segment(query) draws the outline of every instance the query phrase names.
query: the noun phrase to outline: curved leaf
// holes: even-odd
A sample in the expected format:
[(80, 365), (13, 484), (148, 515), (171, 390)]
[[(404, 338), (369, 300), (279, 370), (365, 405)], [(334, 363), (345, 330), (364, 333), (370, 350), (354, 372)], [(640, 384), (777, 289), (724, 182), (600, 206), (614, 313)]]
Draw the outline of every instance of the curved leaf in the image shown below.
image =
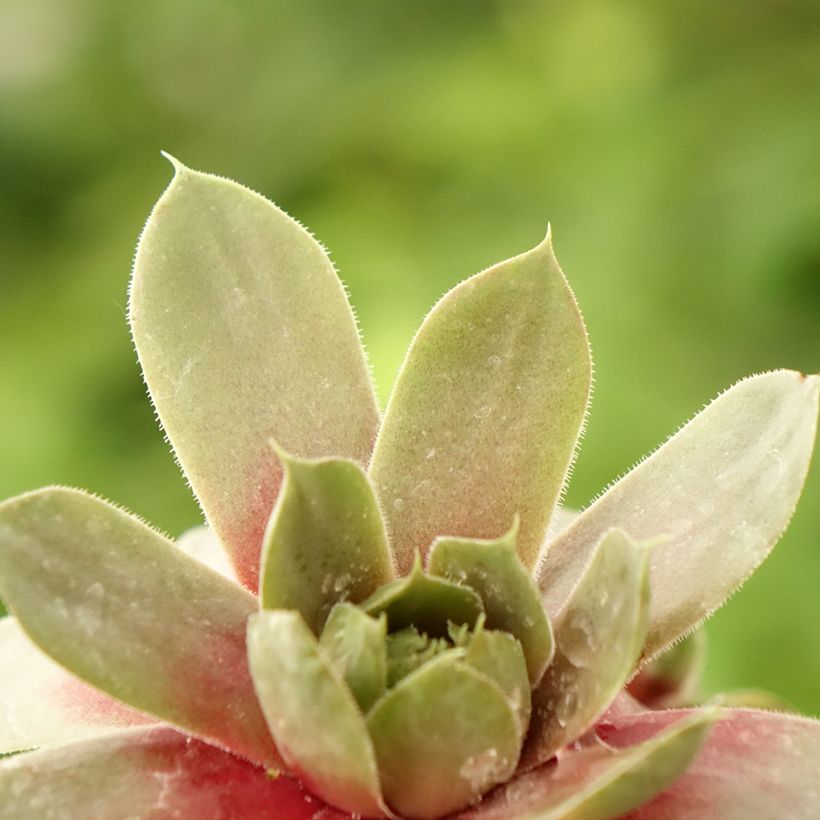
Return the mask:
[(342, 600), (360, 602), (394, 577), (383, 521), (372, 489), (362, 469), (352, 461), (339, 459), (303, 460), (293, 458), (277, 449), (285, 468), (284, 483), (265, 534), (260, 583), (261, 606), (270, 609), (294, 609), (299, 611), (314, 634), (319, 634), (333, 605)]
[(820, 378), (783, 370), (746, 378), (716, 399), (666, 443), (614, 485), (574, 521), (549, 548), (536, 574), (550, 612), (557, 612), (582, 573), (600, 535), (612, 526), (622, 527), (637, 539), (669, 536), (653, 553), (651, 564), (652, 599), (649, 634), (643, 657), (652, 658), (697, 625), (729, 597), (765, 558), (790, 520), (805, 479), (817, 424)]
[(163, 427), (209, 522), (230, 553), (239, 578), (255, 592), (263, 533), (277, 493), (281, 472), (268, 444), (270, 437), (301, 457), (346, 456), (367, 463), (378, 426), (377, 406), (353, 315), (332, 263), (318, 242), (301, 226), (265, 198), (234, 182), (191, 170), (174, 161), (175, 177), (150, 214), (137, 249), (130, 295), (130, 324), (147, 385)]
[[(817, 786), (817, 773), (820, 766), (820, 721), (782, 714), (742, 709), (720, 709), (720, 717), (697, 759), (673, 784), (652, 801), (629, 816), (630, 820), (732, 820), (813, 820), (820, 815), (820, 797)], [(598, 727), (598, 733), (606, 743), (619, 747), (644, 742), (683, 718), (698, 714), (701, 710), (644, 711), (610, 718)]]
[(500, 539), (493, 541), (439, 538), (433, 543), (429, 559), (429, 572), (472, 588), (481, 598), (487, 618), (486, 627), (509, 632), (519, 640), (526, 656), (530, 685), (535, 686), (541, 678), (553, 654), (553, 638), (551, 626), (541, 601), (538, 589), (531, 576), (520, 562), (516, 552), (517, 522), (512, 529)]
[(521, 768), (531, 768), (545, 762), (563, 746), (581, 736), (607, 708), (628, 680), (638, 658), (646, 636), (649, 602), (648, 568), (649, 550), (646, 545), (634, 542), (623, 531), (611, 530), (602, 538), (592, 563), (556, 623), (556, 655), (533, 694), (533, 711), (529, 735), (522, 758)]
[(485, 270), (452, 289), (430, 312), (414, 339), (390, 398), (370, 468), (387, 520), (399, 572), (409, 572), (416, 551), (425, 552), (434, 538), (445, 533), (460, 537), (493, 538), (506, 529), (516, 512), (522, 517), (518, 546), (523, 563), (532, 566), (561, 490), (582, 425), (590, 386), (591, 369), (586, 333), (573, 296), (555, 258), (549, 234), (536, 248)]
[(0, 504), (0, 590), (28, 636), (51, 657), (80, 678), (125, 703), (260, 763), (275, 764), (278, 759), (248, 675), (245, 641), (246, 618), (257, 609), (255, 598), (241, 587), (185, 555), (168, 540), (126, 512), (77, 490), (54, 488), (28, 493)]
[(30, 641), (12, 616), (0, 619), (0, 657), (3, 671), (0, 675), (0, 756), (33, 748), (84, 739), (109, 732), (113, 729), (153, 722), (149, 718), (132, 710), (79, 680), (53, 661)]
[(283, 611), (262, 611), (251, 618), (248, 630), (248, 650), (253, 681), (272, 734), (286, 763), (312, 791), (335, 806), (356, 814), (381, 816), (383, 809), (374, 752), (362, 715), (350, 691), (337, 675), (299, 613)]
[(201, 820), (314, 820), (320, 811), (322, 820), (343, 820), (348, 817), (320, 804), (289, 776), (272, 776), (262, 768), (166, 727), (137, 728), (116, 731), (106, 736), (21, 755), (0, 762), (0, 820), (75, 818), (85, 820), (116, 820), (186, 818)]
[(643, 804), (672, 783), (686, 770), (699, 751), (716, 717), (716, 712), (704, 710), (679, 720), (646, 742), (615, 752), (600, 747), (573, 749), (561, 754), (556, 765), (548, 764), (515, 779), (495, 792), (475, 810), (459, 815), (458, 820), (507, 820), (513, 816), (517, 820), (612, 820)]
[(461, 650), (451, 650), (431, 661), (401, 681), (378, 702), (368, 716), (367, 723), (375, 748), (385, 799), (398, 814), (415, 818), (437, 818), (464, 807), (494, 785), (507, 779), (514, 771), (520, 747), (520, 737), (516, 718), (506, 698), (494, 683), (462, 661)]

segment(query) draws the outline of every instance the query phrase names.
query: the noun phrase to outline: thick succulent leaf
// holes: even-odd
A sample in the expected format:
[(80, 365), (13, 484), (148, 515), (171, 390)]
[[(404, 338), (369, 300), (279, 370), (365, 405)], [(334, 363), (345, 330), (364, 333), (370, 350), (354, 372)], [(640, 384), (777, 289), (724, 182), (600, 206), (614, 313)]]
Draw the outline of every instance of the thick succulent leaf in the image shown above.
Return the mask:
[(277, 495), (281, 472), (267, 442), (272, 437), (301, 457), (346, 456), (367, 463), (378, 426), (378, 410), (355, 322), (343, 288), (324, 249), (305, 229), (267, 200), (235, 182), (191, 170), (174, 161), (175, 177), (150, 214), (137, 249), (130, 295), (130, 325), (148, 389), (178, 459), (212, 527), (229, 550), (239, 578), (255, 591), (264, 529)]
[(331, 612), (320, 638), (320, 647), (349, 688), (362, 712), (366, 712), (385, 691), (387, 684), (386, 618), (371, 618), (356, 606), (341, 602)]
[(245, 644), (246, 619), (256, 608), (256, 599), (247, 591), (185, 555), (168, 540), (126, 512), (80, 491), (56, 488), (29, 493), (0, 504), (0, 590), (28, 636), (52, 658), (80, 678), (130, 706), (261, 763), (274, 763), (278, 760), (248, 674)]
[(432, 637), (443, 637), (447, 635), (448, 621), (457, 625), (465, 624), (472, 628), (483, 611), (481, 601), (477, 594), (466, 587), (424, 573), (418, 557), (410, 574), (383, 586), (361, 604), (361, 608), (372, 617), (386, 613), (389, 632), (395, 632), (412, 626)]
[[(818, 789), (818, 768), (820, 764), (820, 721), (782, 714), (742, 709), (721, 709), (721, 715), (697, 759), (675, 782), (652, 801), (629, 816), (630, 820), (739, 820), (813, 820), (820, 815), (820, 793)], [(616, 747), (631, 745), (654, 737), (675, 722), (701, 710), (670, 710), (645, 712), (609, 718), (607, 722), (598, 726), (598, 732), (604, 741)]]
[(236, 580), (236, 574), (227, 553), (213, 531), (208, 526), (195, 526), (181, 534), (175, 542), (176, 546), (189, 556), (196, 559), (225, 577)]
[(705, 666), (707, 650), (707, 639), (704, 629), (698, 629), (644, 666), (638, 674), (629, 684), (628, 690), (630, 694), (642, 703), (652, 708), (666, 708), (691, 704), (696, 699), (702, 673)]
[(463, 662), (461, 650), (450, 650), (402, 680), (378, 702), (368, 716), (367, 723), (375, 747), (385, 800), (399, 815), (417, 818), (437, 818), (464, 807), (492, 786), (508, 779), (515, 769), (520, 746), (517, 720), (505, 696), (493, 682)]
[(497, 538), (517, 512), (522, 517), (518, 546), (525, 565), (532, 566), (571, 463), (587, 405), (591, 372), (587, 336), (573, 296), (555, 258), (549, 236), (534, 249), (492, 267), (461, 283), (442, 298), (425, 320), (414, 339), (391, 395), (370, 468), (385, 512), (399, 570), (403, 573), (410, 570), (416, 550), (426, 551), (434, 538), (444, 533), (471, 538)]
[(672, 783), (685, 771), (700, 750), (717, 714), (704, 711), (679, 720), (646, 742), (616, 752), (600, 747), (573, 749), (562, 753), (556, 763), (552, 762), (517, 778), (497, 790), (475, 810), (459, 815), (458, 820), (507, 820), (513, 816), (517, 820), (612, 820), (643, 804)]
[(567, 743), (581, 736), (607, 708), (627, 681), (638, 658), (646, 636), (649, 604), (648, 572), (649, 550), (646, 545), (637, 543), (622, 531), (613, 529), (604, 535), (592, 563), (556, 622), (556, 653), (540, 684), (533, 693), (533, 711), (529, 736), (522, 757), (522, 768), (531, 768), (547, 760)]
[(260, 584), (261, 605), (266, 609), (298, 609), (315, 634), (319, 634), (333, 605), (343, 599), (358, 603), (394, 577), (383, 521), (373, 492), (366, 476), (356, 463), (341, 459), (302, 460), (293, 458), (278, 450), (278, 454), (285, 467), (285, 478), (264, 538)]
[(325, 807), (290, 776), (272, 776), (260, 767), (166, 727), (143, 727), (116, 731), (109, 735), (17, 756), (0, 762), (0, 820), (116, 820), (188, 818), (199, 820), (311, 820), (321, 813), (322, 820), (341, 820), (347, 816)]
[(509, 632), (520, 641), (526, 658), (530, 682), (533, 687), (540, 679), (553, 654), (553, 638), (550, 623), (543, 607), (538, 589), (531, 576), (521, 563), (516, 552), (517, 524), (501, 539), (489, 541), (447, 538), (437, 538), (432, 547), (429, 560), (429, 569), (431, 573), (468, 586), (477, 592), (483, 603), (488, 627)]
[(525, 657), (520, 643), (510, 634), (495, 630), (489, 630), (482, 627), (472, 635), (464, 657), (465, 662), (495, 682), (507, 698), (518, 719), (520, 733), (522, 742), (528, 728), (531, 711), (531, 697)]
[(30, 641), (12, 616), (0, 621), (0, 733), (0, 756), (45, 745), (63, 743), (103, 734), (117, 728), (149, 723), (150, 719), (110, 698), (71, 675), (47, 656)]
[(292, 771), (319, 797), (344, 810), (366, 816), (381, 816), (383, 811), (374, 752), (363, 717), (352, 695), (321, 650), (316, 639), (298, 613), (278, 610), (261, 612), (252, 617), (248, 629), (248, 648), (251, 672), (258, 696), (273, 736), (283, 758)]
[(644, 655), (650, 659), (693, 628), (727, 599), (765, 558), (788, 523), (802, 488), (812, 450), (817, 419), (820, 378), (789, 371), (775, 371), (746, 379), (721, 395), (666, 443), (613, 486), (573, 522), (550, 547), (536, 574), (550, 613), (557, 612), (582, 573), (600, 535), (612, 526), (620, 526), (637, 538), (669, 537), (651, 556), (652, 597), (650, 631)]

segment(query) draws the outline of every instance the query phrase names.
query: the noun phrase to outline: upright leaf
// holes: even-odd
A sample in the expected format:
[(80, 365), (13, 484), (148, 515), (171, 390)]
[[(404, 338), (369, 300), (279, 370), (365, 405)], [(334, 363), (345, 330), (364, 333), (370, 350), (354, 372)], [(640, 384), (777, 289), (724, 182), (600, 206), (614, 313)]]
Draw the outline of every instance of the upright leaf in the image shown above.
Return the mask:
[(248, 649), (254, 684), (271, 731), (287, 764), (312, 791), (339, 808), (361, 815), (380, 816), (383, 810), (373, 748), (360, 710), (350, 691), (320, 649), (319, 644), (297, 612), (263, 611), (253, 616), (248, 627)]
[(279, 456), (285, 467), (285, 480), (265, 534), (260, 583), (261, 605), (267, 609), (298, 609), (315, 634), (319, 633), (333, 605), (340, 601), (360, 602), (393, 578), (392, 563), (381, 514), (367, 477), (359, 466), (351, 461), (339, 459), (304, 460), (292, 458), (279, 450)]
[(529, 736), (523, 753), (522, 766), (528, 768), (539, 765), (556, 753), (561, 747), (582, 735), (607, 708), (627, 681), (634, 667), (646, 637), (649, 602), (648, 568), (649, 552), (647, 546), (635, 542), (621, 530), (611, 530), (603, 536), (591, 565), (555, 622), (556, 653), (541, 682), (534, 692)]
[(576, 519), (550, 547), (536, 574), (550, 612), (556, 613), (581, 575), (599, 537), (612, 526), (622, 527), (638, 540), (666, 535), (664, 542), (654, 550), (651, 561), (652, 598), (649, 635), (643, 656), (652, 658), (707, 617), (735, 591), (768, 554), (784, 530), (794, 510), (807, 473), (817, 421), (820, 378), (783, 370), (747, 378), (720, 396), (660, 448), (619, 481)]
[(409, 572), (416, 550), (425, 552), (434, 538), (444, 533), (459, 537), (494, 538), (504, 531), (517, 512), (521, 518), (519, 549), (524, 564), (532, 566), (564, 482), (583, 421), (590, 385), (590, 361), (586, 334), (575, 300), (554, 256), (549, 235), (538, 247), (479, 273), (451, 290), (426, 317), (410, 348), (389, 402), (370, 468), (385, 513), (400, 572)]
[(174, 160), (175, 176), (149, 217), (137, 250), (130, 296), (130, 324), (145, 378), (160, 420), (211, 526), (228, 548), (240, 579), (255, 591), (263, 532), (278, 490), (281, 472), (267, 442), (273, 437), (294, 454), (304, 457), (339, 456), (368, 461), (378, 422), (377, 406), (355, 322), (342, 285), (324, 249), (305, 229), (263, 197), (232, 181), (190, 170)]
[(247, 666), (245, 635), (247, 617), (258, 607), (251, 593), (186, 555), (164, 537), (124, 511), (80, 491), (56, 488), (28, 493), (0, 504), (0, 592), (33, 642), (72, 673), (124, 703), (262, 764), (276, 764), (278, 757), (256, 699)]

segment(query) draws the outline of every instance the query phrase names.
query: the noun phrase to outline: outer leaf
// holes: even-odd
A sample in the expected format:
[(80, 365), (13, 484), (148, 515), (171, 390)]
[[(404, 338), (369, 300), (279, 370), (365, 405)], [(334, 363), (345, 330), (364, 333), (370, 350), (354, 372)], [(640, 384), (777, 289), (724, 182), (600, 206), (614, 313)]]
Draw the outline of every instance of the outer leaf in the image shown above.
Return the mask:
[(335, 806), (356, 814), (381, 816), (383, 809), (374, 752), (362, 715), (352, 695), (321, 651), (316, 640), (298, 613), (283, 611), (262, 611), (251, 619), (248, 632), (248, 649), (254, 684), (271, 731), (286, 763), (312, 791)]
[(651, 565), (652, 601), (650, 630), (643, 656), (650, 659), (692, 629), (722, 603), (766, 557), (784, 529), (794, 509), (806, 476), (816, 428), (820, 378), (789, 371), (777, 371), (748, 378), (721, 395), (666, 443), (602, 495), (551, 546), (537, 573), (550, 613), (558, 610), (581, 574), (602, 532), (619, 525), (639, 539), (665, 534), (669, 538), (653, 552)]
[(471, 629), (483, 611), (481, 601), (476, 593), (466, 587), (424, 573), (418, 559), (410, 574), (382, 587), (361, 604), (362, 610), (373, 616), (385, 613), (388, 621), (388, 631), (392, 633), (412, 626), (432, 637), (446, 636), (448, 620), (457, 625), (467, 624)]
[(228, 548), (240, 579), (255, 591), (263, 532), (278, 490), (281, 473), (267, 443), (272, 436), (291, 452), (302, 457), (338, 456), (368, 461), (378, 422), (378, 410), (355, 322), (342, 286), (324, 250), (304, 228), (264, 198), (231, 181), (190, 170), (174, 160), (175, 176), (149, 217), (137, 249), (130, 299), (130, 323), (146, 382), (164, 429), (213, 529)]
[(374, 452), (371, 470), (383, 506), (400, 573), (409, 572), (416, 550), (426, 551), (434, 538), (445, 532), (460, 537), (494, 538), (508, 526), (516, 512), (521, 515), (519, 550), (525, 565), (532, 566), (564, 481), (583, 422), (590, 384), (590, 360), (586, 334), (575, 300), (553, 254), (550, 233), (538, 247), (490, 268), (465, 281), (445, 295), (426, 318), (412, 344), (393, 390)]
[(0, 820), (75, 820), (115, 820), (189, 818), (199, 820), (312, 820), (320, 810), (322, 820), (341, 820), (345, 816), (322, 805), (289, 776), (270, 777), (264, 770), (234, 756), (165, 727), (124, 729), (102, 737), (17, 756), (0, 763)]
[(645, 545), (636, 543), (620, 530), (610, 530), (602, 539), (594, 560), (556, 623), (556, 654), (541, 683), (533, 694), (533, 712), (529, 736), (522, 759), (522, 767), (531, 768), (547, 760), (564, 745), (582, 735), (607, 708), (627, 681), (638, 658), (646, 636), (649, 601), (648, 572), (649, 550)]
[(487, 626), (511, 633), (520, 641), (526, 657), (530, 683), (534, 686), (541, 678), (553, 654), (553, 637), (550, 622), (544, 610), (536, 584), (518, 559), (516, 552), (517, 523), (505, 536), (495, 541), (486, 541), (446, 538), (436, 538), (430, 553), (429, 572), (466, 585), (477, 592), (482, 600), (487, 618)]
[(366, 712), (385, 691), (387, 684), (386, 618), (373, 619), (356, 606), (341, 602), (331, 612), (320, 638), (320, 646), (352, 693), (362, 712)]
[(715, 712), (703, 711), (677, 721), (648, 741), (615, 753), (600, 747), (571, 750), (562, 754), (556, 765), (550, 763), (512, 781), (495, 792), (475, 810), (459, 816), (458, 820), (471, 820), (475, 818), (505, 820), (514, 816), (518, 820), (612, 820), (641, 805), (675, 781), (697, 755), (716, 716)]
[(0, 674), (0, 756), (45, 745), (69, 742), (109, 732), (115, 728), (148, 723), (150, 719), (109, 698), (71, 675), (40, 651), (25, 635), (13, 616), (0, 620), (0, 656), (3, 670)]
[[(742, 709), (720, 710), (722, 715), (697, 759), (671, 786), (650, 803), (628, 817), (632, 820), (747, 820), (815, 820), (820, 814), (817, 774), (820, 763), (820, 722), (794, 716)], [(598, 733), (606, 742), (617, 747), (638, 743), (655, 736), (671, 724), (700, 710), (671, 710), (646, 712), (612, 718), (610, 723), (598, 726)]]
[(706, 662), (707, 646), (706, 632), (702, 629), (698, 629), (646, 665), (629, 684), (629, 693), (650, 708), (665, 708), (689, 704), (695, 701), (702, 673)]
[(400, 815), (416, 818), (438, 818), (463, 807), (494, 785), (509, 778), (515, 768), (520, 746), (517, 720), (507, 700), (495, 684), (461, 661), (461, 650), (449, 650), (399, 682), (372, 710), (366, 720), (376, 751), (383, 790), (388, 804)]
[(242, 588), (183, 554), (169, 541), (124, 511), (79, 491), (55, 487), (23, 495), (0, 504), (0, 590), (31, 640), (58, 662), (79, 677), (125, 703), (261, 763), (272, 764), (278, 760), (248, 674), (245, 646), (245, 621), (256, 608), (256, 599)]
[(334, 459), (308, 461), (295, 459), (279, 451), (280, 458), (285, 465), (285, 480), (265, 534), (260, 586), (261, 603), (266, 609), (298, 609), (316, 635), (320, 632), (333, 605), (343, 599), (358, 603), (393, 578), (392, 564), (381, 514), (367, 478), (358, 465), (351, 461)]

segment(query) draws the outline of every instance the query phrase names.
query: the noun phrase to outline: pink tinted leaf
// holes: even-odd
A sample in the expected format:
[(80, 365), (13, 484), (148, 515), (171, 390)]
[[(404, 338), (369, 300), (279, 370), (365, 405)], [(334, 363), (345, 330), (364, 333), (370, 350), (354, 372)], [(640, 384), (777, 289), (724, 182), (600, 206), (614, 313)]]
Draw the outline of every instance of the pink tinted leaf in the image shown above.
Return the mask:
[(304, 457), (339, 456), (367, 463), (376, 433), (378, 411), (358, 331), (342, 285), (324, 249), (303, 227), (261, 196), (229, 180), (193, 171), (174, 161), (176, 175), (150, 215), (137, 249), (130, 298), (130, 321), (145, 380), (163, 426), (211, 526), (228, 549), (241, 581), (256, 591), (259, 555), (264, 531), (282, 474), (267, 442), (273, 437), (293, 454)]
[(660, 448), (619, 481), (586, 510), (550, 545), (536, 575), (550, 612), (558, 611), (582, 572), (601, 534), (612, 526), (622, 527), (638, 539), (668, 536), (653, 553), (650, 571), (652, 595), (650, 630), (643, 656), (650, 659), (686, 634), (726, 600), (768, 554), (791, 518), (806, 476), (816, 429), (820, 378), (783, 370), (746, 378), (720, 396)]
[(615, 752), (598, 746), (565, 750), (553, 761), (515, 779), (495, 791), (475, 809), (458, 816), (458, 820), (507, 820), (511, 818), (533, 820), (611, 820), (644, 803), (672, 783), (690, 764), (697, 754), (715, 719), (715, 712), (704, 711), (679, 720), (647, 741)]
[(256, 699), (248, 671), (245, 644), (246, 620), (258, 607), (254, 595), (185, 555), (168, 540), (126, 512), (78, 490), (55, 488), (28, 493), (0, 504), (0, 591), (29, 637), (52, 658), (80, 678), (130, 706), (264, 764), (279, 760)]
[(78, 740), (109, 732), (113, 729), (152, 722), (150, 718), (132, 710), (79, 680), (53, 661), (30, 641), (12, 616), (0, 619), (0, 755), (48, 745)]
[(614, 700), (630, 676), (645, 640), (649, 605), (648, 567), (649, 549), (645, 544), (637, 543), (620, 530), (610, 530), (602, 539), (593, 561), (555, 623), (555, 655), (541, 682), (533, 693), (532, 715), (529, 735), (522, 757), (521, 768), (530, 768), (539, 765), (555, 754), (561, 747), (582, 735)]
[(278, 776), (237, 757), (165, 727), (118, 730), (106, 736), (20, 755), (0, 762), (0, 820), (19, 820), (23, 818), (74, 818), (86, 820), (169, 820), (173, 818), (208, 820), (341, 820), (349, 816), (336, 812), (305, 792), (297, 781), (285, 775)]
[(590, 360), (586, 334), (575, 300), (554, 256), (549, 235), (539, 246), (467, 279), (444, 296), (423, 322), (410, 348), (389, 401), (370, 468), (385, 514), (400, 573), (409, 572), (416, 550), (425, 554), (434, 538), (441, 535), (490, 539), (505, 531), (516, 513), (520, 514), (519, 555), (528, 567), (532, 566), (565, 479), (583, 421), (590, 385)]
[[(696, 760), (680, 778), (648, 804), (629, 816), (630, 820), (749, 820), (813, 820), (820, 815), (820, 792), (818, 788), (818, 769), (820, 765), (820, 721), (790, 715), (743, 709), (720, 709), (721, 716)], [(606, 722), (598, 725), (598, 734), (609, 745), (621, 747), (643, 742), (682, 718), (695, 714), (700, 710), (668, 710), (607, 717)]]

